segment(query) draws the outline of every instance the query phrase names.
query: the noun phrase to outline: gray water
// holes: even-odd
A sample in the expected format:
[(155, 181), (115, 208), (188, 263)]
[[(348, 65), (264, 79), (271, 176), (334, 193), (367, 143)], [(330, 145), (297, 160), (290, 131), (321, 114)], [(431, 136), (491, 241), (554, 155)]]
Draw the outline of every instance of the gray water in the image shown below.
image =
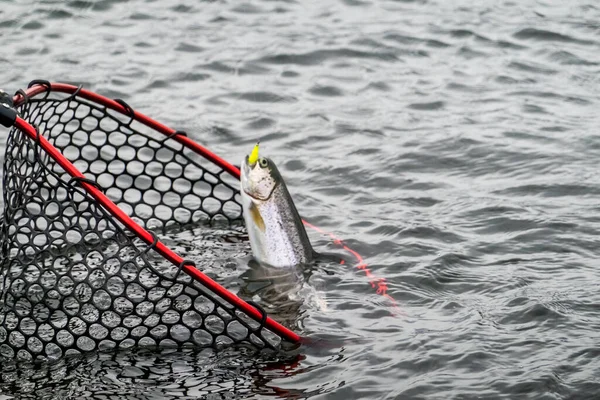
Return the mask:
[[(598, 257), (600, 179), (597, 166), (600, 149), (599, 122), (600, 8), (590, 1), (385, 1), (350, 0), (340, 1), (47, 1), (0, 1), (0, 87), (13, 92), (35, 78), (79, 83), (106, 96), (123, 98), (136, 109), (172, 127), (183, 130), (236, 165), (259, 138), (264, 152), (276, 161), (303, 217), (326, 231), (333, 232), (364, 257), (372, 273), (385, 278), (398, 308), (374, 291), (364, 273), (353, 265), (317, 264), (310, 278), (326, 298), (326, 310), (302, 304), (293, 323), (304, 336), (333, 338), (324, 345), (303, 346), (295, 355), (260, 355), (249, 349), (149, 352), (144, 350), (92, 355), (26, 370), (4, 368), (0, 377), (0, 398), (168, 398), (581, 399), (600, 397), (600, 306)], [(250, 258), (247, 241), (221, 246), (211, 243), (212, 271), (226, 282), (236, 282)], [(176, 234), (165, 241), (187, 257), (199, 257), (206, 241)], [(335, 250), (329, 238), (310, 232), (317, 251)]]

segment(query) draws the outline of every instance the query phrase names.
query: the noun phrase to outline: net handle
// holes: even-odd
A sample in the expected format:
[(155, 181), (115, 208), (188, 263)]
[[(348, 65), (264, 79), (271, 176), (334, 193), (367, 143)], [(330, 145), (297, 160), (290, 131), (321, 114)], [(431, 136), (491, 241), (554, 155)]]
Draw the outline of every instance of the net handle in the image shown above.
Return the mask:
[[(42, 149), (72, 177), (80, 180), (80, 185), (99, 203), (125, 226), (132, 231), (148, 245), (154, 244), (154, 237), (134, 221), (102, 192), (95, 186), (87, 182), (84, 175), (56, 148), (45, 138), (37, 133), (36, 129), (18, 115), (15, 120), (14, 126), (29, 136), (32, 140), (37, 141)], [(264, 326), (289, 342), (296, 343), (301, 342), (301, 337), (269, 317), (264, 318), (264, 314), (214, 281), (195, 267), (184, 264), (184, 259), (158, 240), (154, 247), (156, 251), (176, 266), (182, 266), (183, 270), (195, 280), (257, 321), (264, 320)], [(111, 102), (112, 108), (122, 113), (126, 109), (115, 102), (87, 91), (90, 96), (85, 98), (94, 101), (95, 96), (104, 99), (103, 103)], [(44, 86), (34, 86), (29, 91), (28, 96), (33, 92), (42, 93)], [(154, 121), (155, 126), (161, 126), (164, 131), (171, 132), (169, 128)], [(26, 99), (16, 99), (16, 104), (20, 104)], [(178, 134), (177, 140), (188, 139)], [(72, 88), (78, 89), (70, 85), (63, 85)], [(138, 117), (143, 114), (135, 113)], [(152, 120), (144, 116), (148, 121)]]
[(240, 179), (241, 174), (239, 169), (195, 141), (179, 133), (180, 132), (166, 126), (142, 113), (134, 110), (121, 100), (117, 101), (103, 96), (78, 86), (62, 83), (53, 83), (45, 81), (32, 81), (33, 85), (23, 92), (18, 92), (13, 98), (14, 106), (17, 107), (23, 104), (29, 98), (45, 92), (49, 92), (54, 91), (78, 96), (91, 101), (102, 105), (108, 108), (130, 117), (134, 120), (143, 124), (180, 143), (191, 150), (217, 165), (234, 177)]

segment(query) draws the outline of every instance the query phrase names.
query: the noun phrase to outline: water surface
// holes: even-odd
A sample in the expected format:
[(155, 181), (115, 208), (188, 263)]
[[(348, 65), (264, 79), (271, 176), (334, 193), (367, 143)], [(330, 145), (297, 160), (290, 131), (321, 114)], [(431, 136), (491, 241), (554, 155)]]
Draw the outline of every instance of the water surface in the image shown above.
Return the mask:
[[(595, 398), (600, 390), (598, 347), (600, 337), (599, 248), (600, 147), (599, 118), (600, 9), (592, 2), (396, 1), (345, 0), (341, 1), (48, 1), (5, 1), (0, 8), (0, 86), (13, 92), (35, 78), (79, 83), (106, 96), (123, 98), (136, 109), (175, 128), (186, 130), (197, 140), (236, 165), (259, 138), (264, 152), (276, 161), (303, 217), (326, 231), (334, 233), (363, 255), (373, 273), (384, 278), (402, 313), (394, 312), (388, 300), (375, 293), (364, 273), (352, 265), (318, 264), (310, 274), (310, 283), (326, 294), (327, 311), (300, 303), (290, 323), (303, 335), (328, 338), (324, 344), (303, 347), (296, 354), (258, 355), (251, 349), (149, 352), (144, 350), (92, 355), (30, 370), (4, 366), (0, 381), (1, 398), (217, 398), (530, 399)], [(183, 232), (167, 238), (185, 258), (204, 257), (205, 267), (235, 288), (248, 266), (249, 243), (218, 246), (219, 240)], [(317, 251), (332, 250), (331, 240), (311, 232)]]

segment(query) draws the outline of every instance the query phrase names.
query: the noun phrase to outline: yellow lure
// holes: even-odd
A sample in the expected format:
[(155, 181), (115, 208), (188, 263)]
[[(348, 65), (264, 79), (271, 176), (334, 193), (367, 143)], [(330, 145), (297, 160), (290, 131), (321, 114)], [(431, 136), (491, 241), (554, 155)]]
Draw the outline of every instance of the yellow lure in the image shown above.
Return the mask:
[(258, 161), (259, 155), (259, 143), (257, 143), (250, 154), (248, 159), (248, 163), (251, 165), (253, 165)]

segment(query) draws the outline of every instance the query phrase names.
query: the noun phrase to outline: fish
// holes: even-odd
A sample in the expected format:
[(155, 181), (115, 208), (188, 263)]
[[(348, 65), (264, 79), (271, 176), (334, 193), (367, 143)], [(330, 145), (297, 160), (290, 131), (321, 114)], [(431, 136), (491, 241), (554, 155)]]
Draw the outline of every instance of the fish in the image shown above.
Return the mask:
[(277, 268), (294, 267), (310, 264), (314, 259), (316, 254), (312, 247), (302, 221), (282, 176), (272, 159), (264, 157), (259, 157), (259, 144), (257, 143), (250, 154), (245, 156), (241, 165), (241, 176), (240, 180), (243, 211), (244, 218), (250, 241), (253, 257), (261, 264)]

